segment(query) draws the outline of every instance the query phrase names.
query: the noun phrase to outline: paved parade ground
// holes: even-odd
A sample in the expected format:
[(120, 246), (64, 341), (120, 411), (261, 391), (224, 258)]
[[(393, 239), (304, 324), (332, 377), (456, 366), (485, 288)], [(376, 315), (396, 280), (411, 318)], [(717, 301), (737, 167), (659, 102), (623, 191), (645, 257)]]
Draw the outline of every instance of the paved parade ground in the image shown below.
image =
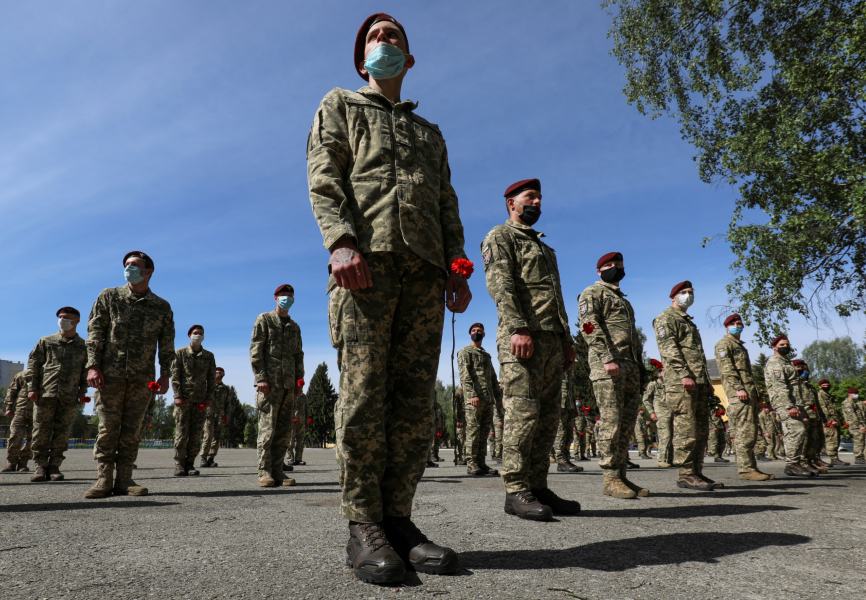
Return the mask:
[[(66, 482), (29, 484), (30, 474), (0, 474), (0, 597), (6, 600), (21, 598), (397, 598), (401, 597), (486, 598), (726, 598), (747, 599), (861, 597), (866, 586), (866, 466), (841, 467), (818, 479), (739, 482), (734, 464), (708, 464), (705, 472), (728, 488), (699, 494), (674, 487), (675, 471), (656, 468), (646, 459), (632, 478), (654, 492), (647, 500), (617, 500), (601, 496), (601, 475), (594, 461), (581, 463), (588, 471), (578, 475), (551, 474), (551, 488), (583, 503), (584, 514), (550, 523), (527, 522), (503, 514), (504, 493), (499, 478), (474, 479), (448, 461), (426, 472), (416, 497), (414, 519), (425, 533), (460, 552), (464, 572), (457, 576), (411, 575), (403, 587), (381, 588), (358, 582), (344, 564), (347, 527), (339, 514), (338, 475), (332, 450), (306, 450), (307, 466), (295, 469), (296, 488), (263, 489), (256, 486), (255, 450), (220, 450), (218, 469), (205, 469), (199, 478), (172, 477), (172, 450), (141, 450), (135, 479), (150, 489), (150, 496), (84, 500), (83, 493), (96, 476), (90, 450), (71, 450), (64, 466)], [(774, 461), (760, 466), (781, 477), (783, 463)], [(840, 457), (851, 463), (850, 452)]]

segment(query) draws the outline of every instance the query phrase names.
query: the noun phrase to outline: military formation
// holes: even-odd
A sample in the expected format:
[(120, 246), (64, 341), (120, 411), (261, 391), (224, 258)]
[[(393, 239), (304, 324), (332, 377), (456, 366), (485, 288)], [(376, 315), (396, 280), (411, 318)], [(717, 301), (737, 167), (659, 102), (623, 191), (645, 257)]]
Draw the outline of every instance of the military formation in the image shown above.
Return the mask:
[[(863, 463), (866, 405), (851, 388), (839, 415), (824, 380), (812, 388), (806, 363), (791, 359), (788, 337), (779, 334), (765, 369), (767, 398), (757, 388), (737, 313), (725, 318), (726, 334), (714, 347), (728, 410), (714, 396), (701, 334), (689, 312), (696, 295), (691, 281), (676, 282), (652, 326), (661, 356), (646, 363), (634, 309), (621, 286), (626, 273), (622, 252), (600, 255), (593, 268), (598, 278), (577, 297), (577, 336), (572, 333), (555, 251), (535, 227), (542, 215), (542, 181), (533, 177), (506, 186), (501, 200), (507, 217), (485, 235), (480, 245), (486, 288), (498, 311), (495, 346), (499, 374), (485, 345), (486, 327), (477, 321), (468, 328), (469, 342), (458, 354), (459, 383), (453, 397), (455, 461), (472, 477), (502, 477), (505, 514), (537, 522), (581, 514), (580, 502), (556, 494), (547, 481), (552, 461), (557, 472), (580, 474), (579, 462), (596, 456), (603, 473), (600, 493), (618, 499), (645, 498), (652, 492), (635, 480), (630, 445), (646, 460), (655, 442), (658, 467), (677, 468), (676, 487), (707, 492), (724, 486), (703, 473), (706, 454), (721, 462), (725, 445), (733, 446), (740, 480), (762, 481), (773, 477), (759, 469), (757, 461), (784, 456), (788, 476), (815, 476), (838, 464), (838, 432), (843, 418), (854, 437), (855, 461)], [(339, 395), (334, 412), (335, 452), (340, 472), (341, 512), (347, 523), (346, 563), (360, 580), (377, 584), (400, 583), (409, 571), (453, 575), (461, 567), (458, 552), (430, 540), (412, 521), (413, 498), (425, 468), (436, 467), (447, 427), (434, 393), (445, 312), (464, 313), (472, 298), (468, 282), (475, 268), (466, 257), (457, 197), (450, 180), (447, 147), (439, 127), (418, 115), (416, 103), (401, 98), (403, 79), (415, 65), (405, 28), (391, 15), (377, 13), (364, 20), (355, 38), (353, 67), (367, 85), (355, 91), (334, 87), (316, 109), (306, 147), (311, 208), (327, 251), (329, 332), (340, 370)], [(199, 468), (213, 467), (232, 394), (213, 353), (204, 348), (204, 325), (189, 326), (187, 345), (176, 349), (172, 307), (150, 289), (155, 262), (143, 251), (131, 251), (123, 259), (125, 285), (100, 292), (90, 313), (86, 342), (75, 332), (81, 315), (71, 306), (57, 310), (59, 333), (40, 339), (6, 396), (6, 415), (12, 416), (7, 471), (26, 470), (32, 453), (37, 468), (32, 481), (58, 481), (71, 423), (89, 387), (94, 388), (99, 430), (94, 449), (98, 473), (85, 498), (149, 493), (132, 479), (145, 415), (156, 395), (173, 388), (175, 429), (175, 477), (196, 476), (195, 455), (200, 454)], [(296, 292), (287, 282), (273, 290), (273, 309), (256, 316), (249, 346), (258, 413), (257, 484), (264, 488), (294, 486), (293, 467), (303, 465), (304, 358), (301, 328), (289, 314)]]

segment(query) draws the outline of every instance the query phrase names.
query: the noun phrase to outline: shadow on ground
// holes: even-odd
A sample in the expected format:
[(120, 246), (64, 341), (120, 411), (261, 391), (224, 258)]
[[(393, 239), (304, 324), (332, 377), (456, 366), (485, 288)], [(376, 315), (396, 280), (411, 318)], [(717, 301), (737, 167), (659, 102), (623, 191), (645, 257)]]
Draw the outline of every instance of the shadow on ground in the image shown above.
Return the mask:
[(769, 532), (727, 533), (678, 533), (599, 542), (560, 550), (469, 551), (460, 553), (461, 565), (467, 569), (490, 569), (513, 570), (579, 568), (609, 572), (623, 571), (643, 566), (678, 564), (689, 562), (717, 563), (719, 558), (730, 555), (748, 552), (771, 546), (790, 546), (808, 543), (812, 539), (803, 535)]
[(784, 511), (797, 510), (793, 507), (774, 505), (735, 505), (721, 504), (719, 505), (675, 506), (665, 507), (603, 510), (582, 510), (580, 516), (584, 518), (602, 517), (627, 518), (686, 519), (704, 517), (717, 517), (743, 515), (767, 511)]
[(129, 501), (114, 501), (51, 503), (0, 505), (0, 513), (39, 512), (77, 510), (111, 508), (140, 508), (157, 507), (177, 505), (177, 502), (167, 502), (134, 500)]

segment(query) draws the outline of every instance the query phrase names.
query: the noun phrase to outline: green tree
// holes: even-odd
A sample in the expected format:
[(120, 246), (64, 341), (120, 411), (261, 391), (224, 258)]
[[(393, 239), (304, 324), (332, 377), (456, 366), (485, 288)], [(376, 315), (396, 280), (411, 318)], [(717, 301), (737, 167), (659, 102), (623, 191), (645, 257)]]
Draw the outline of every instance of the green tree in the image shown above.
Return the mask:
[(862, 373), (864, 354), (863, 348), (857, 346), (851, 338), (847, 336), (827, 341), (818, 340), (805, 347), (802, 352), (802, 357), (809, 365), (811, 370), (817, 378), (826, 378), (836, 381), (845, 378), (855, 377)]
[(766, 341), (778, 327), (786, 325), (790, 312), (814, 318), (832, 311), (844, 317), (866, 309), (866, 15), (866, 3), (860, 0), (604, 0), (613, 15), (613, 52), (626, 70), (625, 96), (641, 113), (656, 116), (670, 113), (680, 122), (682, 137), (696, 148), (699, 174), (703, 181), (723, 180), (739, 188), (739, 197), (726, 235), (734, 255), (735, 278), (728, 286), (729, 295), (746, 319), (757, 321), (760, 337)]
[(307, 424), (305, 438), (306, 446), (324, 447), (326, 443), (335, 443), (334, 407), (337, 399), (337, 394), (329, 377), (327, 364), (323, 362), (317, 366), (309, 385), (307, 393)]
[(245, 430), (248, 419), (248, 413), (246, 408), (251, 409), (253, 419), (255, 419), (255, 409), (241, 403), (237, 396), (236, 390), (233, 386), (229, 386), (233, 393), (230, 396), (230, 403), (225, 410), (228, 417), (228, 425), (225, 431), (224, 443), (230, 447), (240, 447), (244, 444), (245, 436)]
[(442, 411), (444, 417), (448, 444), (453, 448), (454, 432), (454, 414), (452, 401), (453, 393), (453, 388), (450, 384), (446, 386), (437, 378), (434, 388), (435, 396), (435, 400), (439, 405)]
[(752, 372), (754, 381), (760, 397), (760, 401), (765, 402), (769, 402), (769, 398), (766, 387), (765, 374), (765, 368), (769, 358), (764, 353), (760, 353), (758, 356), (756, 361), (752, 363)]

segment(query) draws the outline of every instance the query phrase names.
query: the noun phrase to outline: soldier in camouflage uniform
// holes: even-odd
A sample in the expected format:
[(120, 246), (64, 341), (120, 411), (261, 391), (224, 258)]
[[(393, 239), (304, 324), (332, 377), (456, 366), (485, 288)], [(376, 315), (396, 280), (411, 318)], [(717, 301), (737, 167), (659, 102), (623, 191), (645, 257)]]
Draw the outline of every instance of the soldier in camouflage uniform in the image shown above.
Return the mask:
[(554, 252), (542, 239), (544, 235), (531, 228), (541, 214), (541, 185), (539, 179), (526, 179), (511, 184), (504, 193), (508, 219), (506, 223), (496, 226), (486, 235), (481, 247), (485, 268), (487, 288), (497, 307), (498, 317), (497, 343), (505, 411), (502, 472), (506, 491), (505, 512), (525, 519), (550, 520), (554, 514), (571, 515), (579, 513), (580, 504), (560, 498), (548, 487), (549, 451), (554, 441), (560, 412), (562, 370), (569, 368), (574, 359), (574, 349), (561, 291), (559, 270)]
[(30, 481), (37, 482), (64, 480), (64, 475), (58, 470), (63, 461), (71, 429), (87, 390), (86, 373), (87, 352), (84, 340), (78, 335), (76, 329), (80, 319), (80, 313), (76, 308), (66, 306), (57, 311), (59, 333), (41, 338), (29, 356), (27, 369), (28, 397), (34, 404), (32, 442), (32, 450), (37, 469)]
[(839, 459), (838, 455), (839, 441), (839, 422), (840, 416), (834, 399), (829, 392), (831, 385), (828, 379), (823, 379), (819, 381), (818, 401), (821, 411), (825, 418), (824, 429), (824, 450), (830, 461), (830, 464), (834, 466), (844, 466), (849, 464)]
[(672, 443), (673, 415), (664, 401), (663, 363), (654, 358), (649, 360), (653, 373), (643, 392), (642, 399), (642, 404), (649, 414), (649, 420), (656, 424), (657, 440), (657, 465), (661, 468), (671, 468), (673, 450)]
[(847, 396), (842, 405), (842, 410), (846, 420), (848, 429), (853, 441), (853, 451), (855, 460), (855, 464), (866, 464), (866, 456), (864, 456), (864, 449), (866, 449), (866, 401), (861, 399), (857, 388), (852, 387), (847, 389)]
[(467, 473), (475, 477), (498, 476), (498, 472), (487, 465), (485, 459), (487, 441), (493, 425), (493, 414), (501, 390), (489, 355), (481, 345), (486, 332), (482, 323), (473, 323), (469, 329), (471, 343), (458, 352), (457, 361), (463, 394), (465, 399), (466, 435), (467, 453), (466, 451)]
[(823, 426), (824, 419), (819, 406), (817, 392), (809, 381), (810, 373), (808, 365), (802, 359), (795, 359), (791, 361), (797, 372), (797, 376), (801, 380), (800, 391), (802, 397), (799, 404), (804, 407), (808, 419), (807, 423), (806, 442), (803, 453), (806, 462), (821, 474), (829, 472), (830, 465), (819, 458), (824, 445)]
[(445, 436), (446, 429), (445, 418), (442, 408), (437, 399), (434, 398), (434, 439), (432, 447), (432, 458), (434, 462), (443, 462), (443, 460), (440, 456), (440, 448)]
[(647, 452), (650, 444), (650, 435), (649, 424), (647, 420), (646, 411), (645, 407), (639, 406), (634, 431), (638, 454), (638, 459), (648, 459), (650, 458)]
[(207, 406), (203, 431), (200, 466), (204, 468), (211, 468), (219, 466), (215, 461), (215, 457), (219, 449), (223, 427), (229, 427), (229, 415), (233, 404), (238, 401), (234, 387), (225, 385), (223, 382), (225, 371), (222, 367), (216, 367), (214, 389), (211, 403)]
[(462, 386), (458, 385), (454, 391), (452, 407), (454, 414), (455, 437), (454, 446), (454, 462), (455, 466), (466, 465), (465, 448), (466, 450), (466, 429), (465, 425), (466, 421), (464, 396), (463, 395)]
[(194, 466), (195, 458), (201, 446), (201, 440), (208, 407), (212, 404), (215, 386), (216, 364), (214, 354), (203, 348), (204, 330), (203, 326), (196, 324), (188, 328), (189, 345), (177, 350), (171, 381), (174, 398), (174, 417), (175, 421), (174, 442), (175, 477), (198, 476), (199, 472)]
[(289, 444), (286, 456), (286, 464), (292, 467), (307, 465), (303, 460), (303, 453), (305, 445), (305, 435), (307, 423), (307, 403), (306, 396), (303, 392), (299, 392), (295, 404), (295, 408), (292, 419)]
[(283, 462), (289, 442), (292, 418), (296, 399), (304, 375), (302, 335), (300, 327), (289, 315), (289, 310), (294, 301), (294, 288), (289, 284), (281, 284), (274, 289), (275, 310), (257, 315), (252, 332), (250, 346), (250, 357), (257, 390), (256, 401), (258, 412), (257, 446), (258, 464), (258, 483), (262, 487), (294, 486), (295, 480), (285, 475)]
[(9, 437), (6, 444), (7, 450), (7, 463), (2, 472), (29, 472), (27, 464), (32, 456), (31, 437), (33, 426), (33, 404), (28, 397), (28, 387), (26, 379), (26, 371), (22, 371), (15, 374), (7, 390), (4, 406), (4, 415), (10, 419)]
[(491, 434), (493, 438), (493, 449), (491, 456), (498, 464), (502, 464), (502, 454), (504, 427), (504, 422), (505, 412), (502, 397), (502, 388), (500, 383), (499, 388), (499, 392), (496, 396), (496, 402), (494, 407), (493, 420), (493, 430)]
[[(133, 482), (132, 475), (140, 441), (142, 423), (154, 393), (164, 394), (168, 388), (171, 369), (174, 359), (174, 324), (172, 310), (168, 302), (153, 293), (148, 286), (155, 267), (153, 261), (145, 252), (131, 251), (123, 258), (124, 276), (128, 285), (102, 290), (91, 310), (88, 325), (87, 351), (88, 385), (97, 389), (95, 405), (99, 421), (99, 429), (94, 449), (98, 472), (97, 482), (85, 492), (85, 498), (105, 498), (108, 494), (146, 496), (148, 489)], [(158, 352), (161, 377), (154, 383), (154, 366)]]
[(600, 279), (585, 289), (579, 296), (579, 323), (581, 332), (589, 348), (590, 377), (593, 384), (594, 395), (601, 417), (601, 424), (598, 429), (598, 442), (601, 459), (599, 463), (603, 470), (603, 494), (624, 499), (649, 496), (649, 491), (628, 480), (625, 473), (629, 463), (629, 439), (634, 430), (641, 396), (640, 391), (644, 373), (642, 362), (642, 345), (635, 322), (634, 310), (618, 285), (625, 275), (622, 253), (611, 252), (599, 257), (596, 266)]
[(335, 87), (318, 106), (308, 140), (308, 180), (313, 211), (329, 253), (329, 316), (331, 339), (338, 352), (340, 391), (335, 413), (337, 459), (341, 469), (342, 513), (349, 522), (348, 560), (357, 578), (374, 583), (393, 583), (403, 580), (406, 560), (416, 570), (431, 573), (454, 573), (460, 564), (454, 550), (431, 543), (411, 521), (412, 502), (429, 450), (432, 415), (431, 395), (434, 387), (444, 319), (443, 301), (454, 312), (464, 312), (472, 296), (466, 279), (471, 272), (463, 248), (464, 242), (456, 195), (451, 185), (446, 146), (439, 128), (415, 113), (416, 103), (400, 99), (403, 79), (414, 63), (404, 28), (392, 16), (379, 12), (364, 20), (355, 39), (354, 62), (357, 73), (370, 84), (355, 92)]
[(580, 461), (588, 461), (587, 448), (592, 435), (592, 428), (594, 421), (591, 414), (596, 404), (594, 400), (588, 357), (589, 349), (582, 335), (578, 334), (573, 337), (576, 356), (574, 364), (575, 396), (575, 403), (577, 411), (575, 423), (576, 444), (575, 453)]
[(575, 364), (570, 369), (565, 370), (562, 377), (560, 415), (557, 431), (551, 454), (559, 472), (573, 473), (582, 472), (583, 468), (572, 464), (570, 447), (574, 438), (575, 425), (577, 414), (577, 409), (575, 403), (576, 398), (575, 375)]
[(707, 455), (714, 457), (714, 462), (724, 463), (731, 462), (724, 458), (723, 455), (727, 444), (725, 423), (722, 417), (725, 413), (725, 409), (721, 405), (721, 403), (717, 396), (711, 396), (709, 412)]
[(680, 467), (677, 487), (706, 491), (722, 486), (703, 475), (703, 464), (708, 438), (710, 384), (705, 355), (700, 334), (687, 310), (694, 300), (694, 291), (691, 282), (687, 280), (674, 285), (670, 293), (671, 305), (653, 320), (653, 326), (664, 366), (665, 405), (673, 415), (673, 464)]
[(758, 481), (772, 479), (771, 475), (762, 472), (758, 469), (755, 447), (758, 437), (759, 394), (753, 378), (753, 372), (747, 349), (741, 340), (741, 336), (744, 326), (741, 316), (735, 313), (727, 316), (723, 323), (727, 331), (724, 337), (716, 343), (714, 351), (722, 382), (728, 401), (727, 415), (729, 427), (733, 429), (738, 472), (740, 479)]
[(770, 401), (781, 421), (786, 455), (786, 463), (785, 474), (792, 476), (815, 476), (819, 472), (808, 463), (803, 454), (806, 441), (808, 418), (804, 407), (800, 404), (803, 400), (801, 389), (802, 380), (798, 376), (795, 368), (788, 357), (791, 349), (787, 336), (782, 334), (772, 340), (773, 353), (765, 367), (765, 378)]

